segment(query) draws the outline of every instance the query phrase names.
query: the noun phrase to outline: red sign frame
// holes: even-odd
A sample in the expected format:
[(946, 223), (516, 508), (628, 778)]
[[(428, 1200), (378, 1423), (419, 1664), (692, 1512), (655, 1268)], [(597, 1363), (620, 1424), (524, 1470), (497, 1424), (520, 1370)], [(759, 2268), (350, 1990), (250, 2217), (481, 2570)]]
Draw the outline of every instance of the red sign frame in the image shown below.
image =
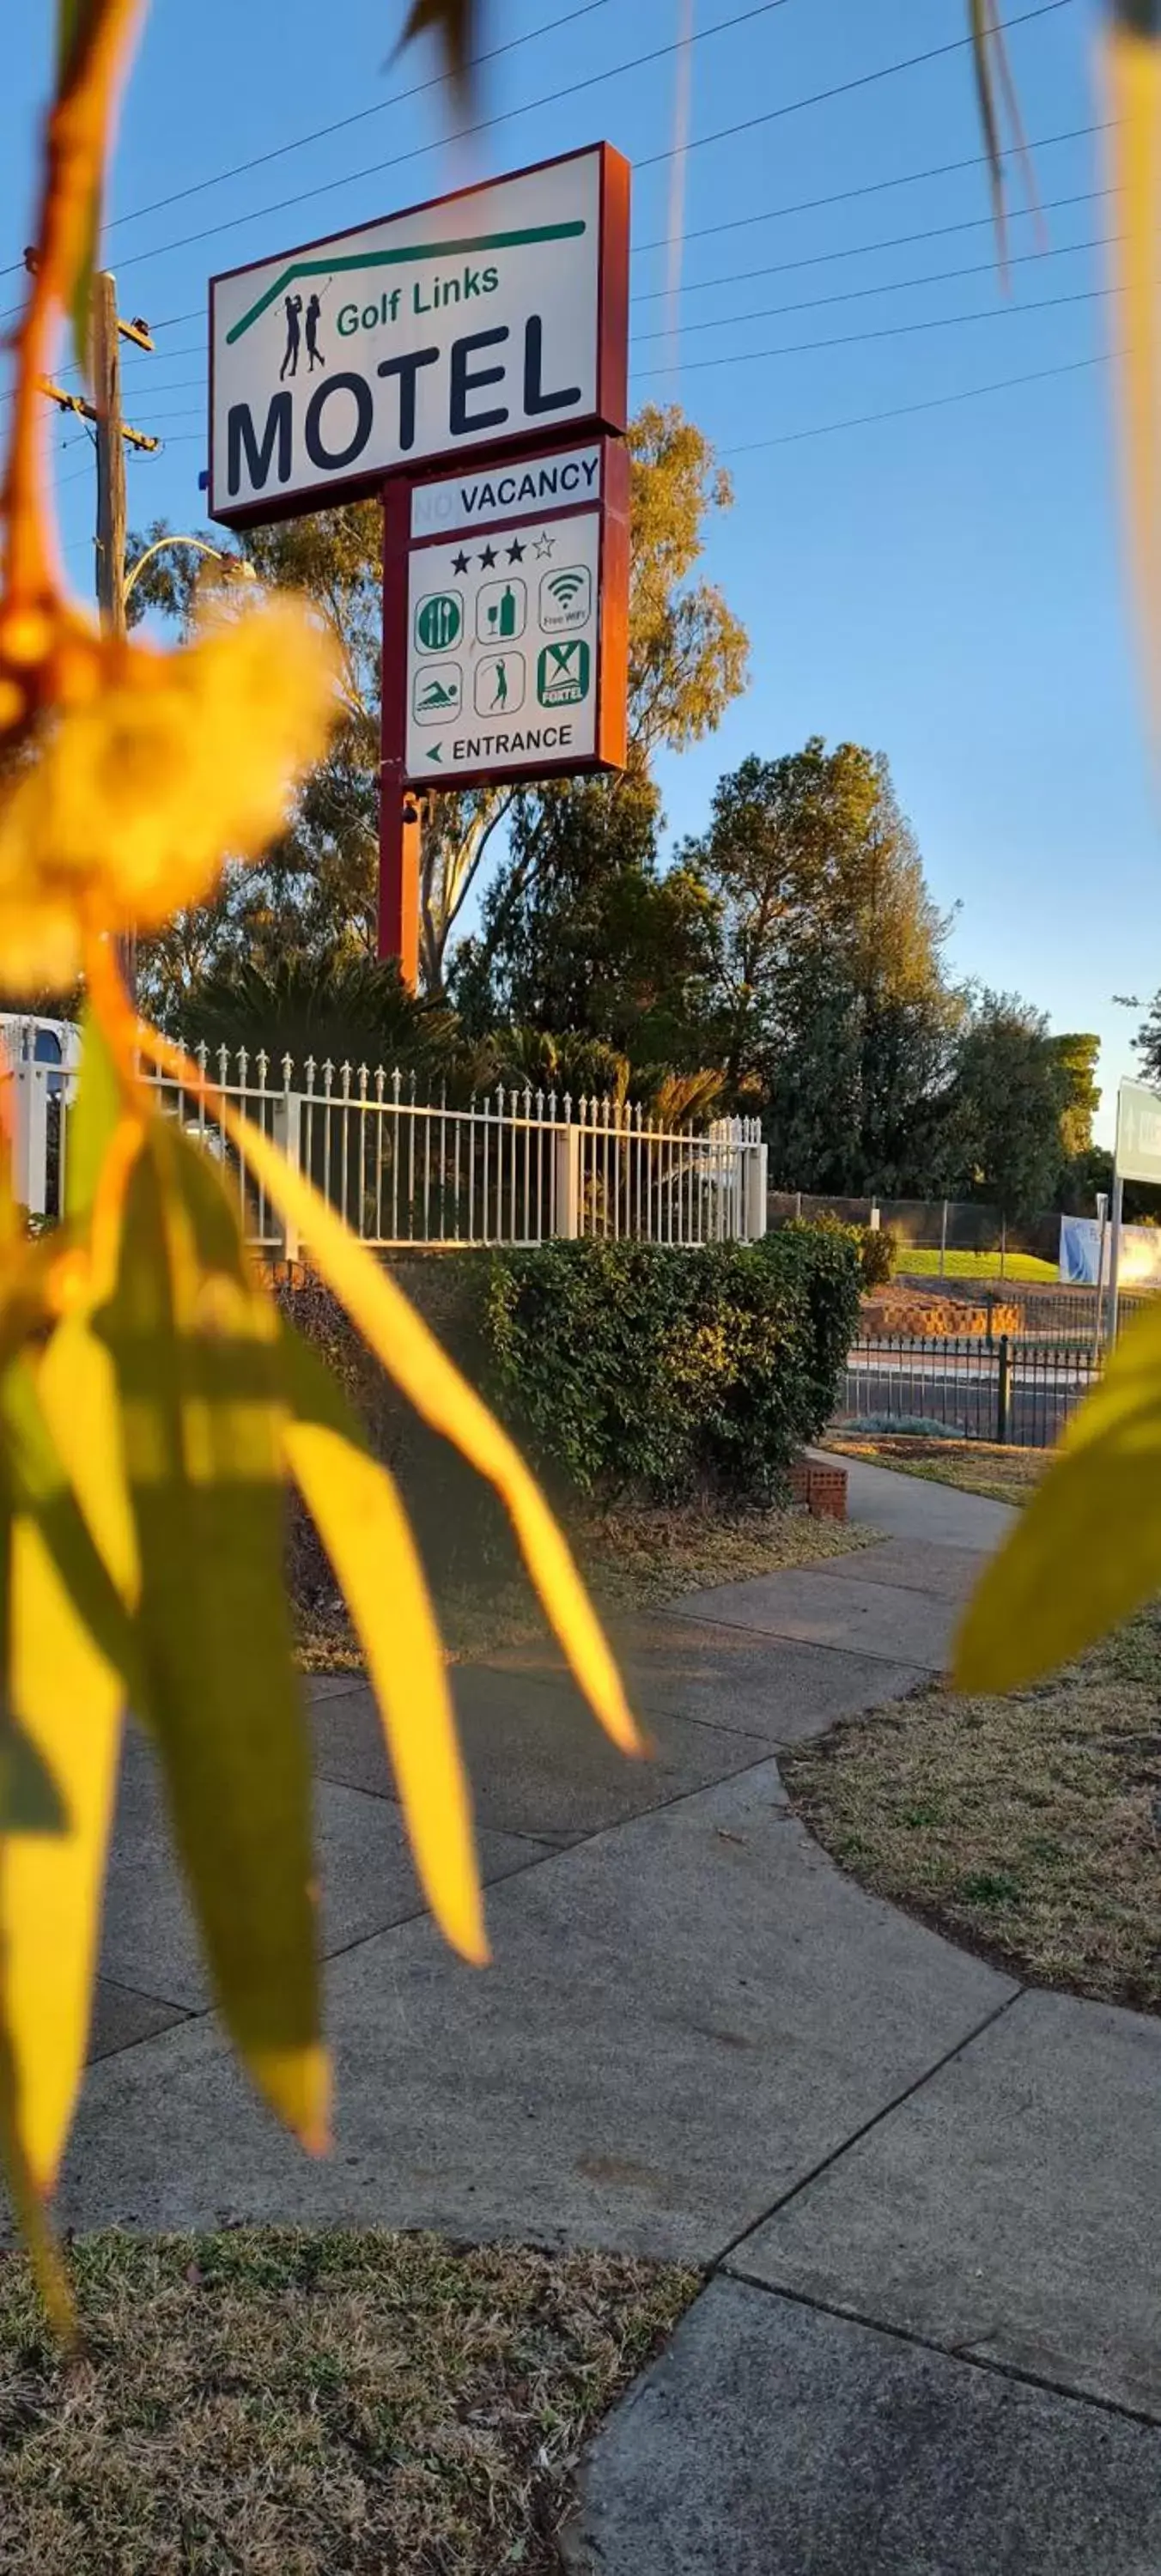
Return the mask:
[[(598, 260), (598, 328), (595, 408), (558, 425), (576, 440), (603, 428), (622, 433), (627, 425), (630, 201), (631, 165), (616, 148), (603, 141), (498, 174), (500, 181), (518, 180), (597, 153), (600, 161), (600, 236)], [(398, 477), (412, 477), (483, 459), (484, 449), (462, 442), (424, 457), (420, 466), (406, 464), (338, 479), (326, 485), (324, 493), (297, 494), (209, 512), (216, 523), (241, 530), (380, 495)], [(221, 281), (270, 266), (270, 255), (211, 276), (208, 333), (210, 446), (212, 450), (215, 390), (213, 290)], [(489, 183), (478, 181), (394, 212), (389, 220), (421, 214), (478, 194)], [(498, 461), (533, 444), (547, 446), (553, 432), (524, 429), (486, 449), (489, 458)], [(367, 231), (366, 221), (288, 248), (281, 256), (291, 261), (317, 248), (321, 242), (336, 243)]]

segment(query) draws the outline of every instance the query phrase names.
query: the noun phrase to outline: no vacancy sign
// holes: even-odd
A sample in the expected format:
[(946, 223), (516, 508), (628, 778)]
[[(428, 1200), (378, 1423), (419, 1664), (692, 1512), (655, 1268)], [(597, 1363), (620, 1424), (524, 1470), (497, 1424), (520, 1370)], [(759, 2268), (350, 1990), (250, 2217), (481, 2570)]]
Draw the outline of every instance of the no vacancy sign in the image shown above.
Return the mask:
[(210, 284), (210, 510), (226, 525), (242, 526), (376, 492), (390, 473), (485, 448), (490, 452), (588, 424), (624, 429), (626, 405), (629, 165), (606, 144), (598, 145), (215, 277)]

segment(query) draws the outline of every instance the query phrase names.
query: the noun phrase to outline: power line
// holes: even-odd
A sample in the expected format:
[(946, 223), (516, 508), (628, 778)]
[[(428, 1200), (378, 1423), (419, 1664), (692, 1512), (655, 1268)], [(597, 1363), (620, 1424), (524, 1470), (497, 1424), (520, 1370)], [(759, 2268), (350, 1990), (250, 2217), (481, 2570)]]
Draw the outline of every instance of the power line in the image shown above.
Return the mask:
[(1110, 364), (1121, 352), (1098, 352), (1086, 358), (1053, 366), (951, 393), (829, 423), (819, 424), (800, 431), (784, 433), (718, 451), (724, 457), (742, 455), (841, 432), (850, 429), (950, 406), (1000, 392)]
[(1098, 287), (1061, 296), (1015, 304), (999, 304), (971, 314), (932, 318), (794, 344), (782, 344), (763, 350), (731, 353), (712, 358), (682, 362), (678, 369), (663, 367), (638, 371), (643, 378), (680, 372), (693, 372), (724, 365), (735, 366), (772, 358), (865, 343), (937, 329), (1018, 316), (1107, 298), (1114, 288)]
[[(849, 301), (908, 291), (928, 285), (996, 272), (994, 259), (914, 278), (845, 290), (838, 293), (699, 321), (680, 325), (682, 337), (709, 329), (719, 329), (756, 319), (819, 310)], [(1039, 260), (1053, 259), (1103, 248), (1121, 236), (1104, 235), (1047, 250), (1034, 250), (1009, 259), (1009, 267)], [(636, 345), (673, 336), (664, 329), (636, 335)], [(1026, 305), (1015, 309), (1034, 309)]]
[[(107, 233), (204, 192), (337, 133), (446, 84), (453, 75), (445, 71), (314, 130), (112, 219), (104, 228)], [(583, 0), (579, 6), (472, 58), (472, 71), (606, 6), (609, 0)], [(0, 278), (20, 272), (22, 261), (0, 268)]]
[[(269, 205), (223, 221), (177, 240), (130, 256), (118, 264), (122, 269), (190, 247), (247, 223), (280, 213), (401, 166), (444, 148), (442, 137), (335, 179), (315, 186)], [(458, 130), (455, 140), (460, 143), (672, 55), (683, 38), (661, 44), (623, 63), (598, 71), (511, 109), (497, 113)], [(728, 19), (721, 20), (695, 32), (690, 42), (703, 42), (789, 4), (787, 0), (754, 0), (754, 5)], [(1040, 0), (1041, 9), (1071, 5), (1073, 0)]]
[[(206, 379), (203, 374), (193, 379), (159, 380), (155, 384), (152, 376), (149, 381), (149, 392), (151, 396), (154, 391), (169, 393), (190, 390), (204, 389)], [(141, 385), (138, 379), (138, 390)]]
[[(286, 156), (445, 85), (454, 76), (445, 71), (314, 130), (114, 219), (109, 231), (166, 208)], [(474, 57), (469, 68), (473, 71), (591, 14), (609, 4), (609, 0), (584, 0), (582, 4)]]
[[(719, 330), (758, 319), (822, 310), (845, 302), (910, 291), (934, 284), (995, 273), (995, 262), (987, 260), (907, 279), (889, 281), (822, 296), (681, 324), (683, 337), (710, 329)], [(1081, 254), (1107, 247), (1120, 236), (1103, 235), (1045, 250), (1037, 249), (1009, 258), (1008, 267)], [(205, 390), (204, 376), (174, 384), (158, 384), (156, 391)], [(664, 329), (636, 334), (634, 345), (638, 347), (671, 336)], [(1018, 311), (1036, 310), (1034, 303), (1015, 306)]]
[[(973, 41), (970, 34), (884, 66), (840, 84), (803, 96), (741, 123), (692, 138), (684, 148), (692, 151), (847, 94), (962, 50)], [(414, 147), (411, 151), (332, 181), (163, 245), (133, 255), (119, 264), (122, 268), (169, 255), (247, 223), (264, 219), (342, 187), (346, 188), (440, 147), (434, 143)], [(510, 110), (502, 112), (460, 130), (456, 140), (465, 140), (550, 105), (674, 53), (678, 39), (637, 57)], [(733, 18), (694, 33), (693, 42), (721, 33), (786, 4), (786, 0), (758, 0), (758, 5)], [(1005, 29), (1032, 21), (1072, 4), (1072, 0), (1038, 0), (1038, 4), (1002, 22)], [(904, 175), (899, 180), (870, 183), (865, 187), (840, 194), (851, 197), (927, 176), (942, 175), (937, 171)], [(637, 170), (659, 165), (672, 157), (672, 149), (636, 161)], [(154, 324), (158, 330), (199, 317), (197, 309)], [(838, 196), (804, 203), (803, 208), (771, 209), (772, 214), (808, 210), (810, 205), (840, 202)], [(967, 162), (944, 165), (948, 170), (976, 165), (986, 156), (972, 156)], [(725, 223), (686, 238), (701, 238), (709, 231), (734, 229)], [(20, 311), (19, 306), (0, 316), (5, 321)], [(737, 219), (741, 224), (766, 219), (759, 217)], [(1075, 128), (1077, 136), (1098, 128)], [(236, 173), (226, 172), (219, 175), (224, 179)], [(1065, 135), (1047, 140), (1071, 139)]]
[(150, 421), (180, 420), (205, 419), (205, 404), (194, 407), (190, 406), (157, 410), (150, 406)]
[[(734, 285), (934, 240), (976, 230), (993, 229), (991, 213), (952, 224), (924, 228), (905, 234), (808, 255), (717, 278), (689, 281), (681, 286), (682, 295), (704, 292), (723, 285)], [(1043, 214), (1101, 200), (1116, 192), (1110, 186), (1075, 192), (1026, 211)], [(164, 352), (169, 360), (192, 355), (205, 356), (204, 339)], [(667, 290), (634, 291), (630, 299), (634, 307), (661, 300)], [(1007, 265), (1018, 265), (1024, 257), (1062, 255), (1066, 250), (1086, 245), (1062, 245), (1048, 252), (1012, 255)], [(203, 318), (201, 313), (188, 313), (151, 326), (156, 332), (184, 321)], [(936, 273), (936, 279), (979, 273), (975, 267)], [(73, 361), (60, 370), (61, 374), (79, 372), (79, 362)], [(905, 285), (927, 282), (919, 279), (896, 282)], [(706, 326), (683, 324), (683, 331)], [(889, 290), (885, 288), (860, 290), (867, 293)], [(174, 389), (158, 383), (157, 391)], [(980, 267), (991, 268), (994, 262), (980, 263)], [(9, 401), (12, 395), (1, 395), (0, 401)], [(809, 309), (805, 306), (773, 309)]]
[[(990, 155), (983, 153), (845, 189), (822, 196), (759, 210), (755, 213), (686, 231), (682, 237), (686, 243), (766, 222), (833, 206), (932, 179), (989, 166)], [(1027, 144), (1030, 153), (1043, 151), (1054, 146), (1108, 131), (1119, 120), (1105, 120), (1038, 138)], [(632, 244), (633, 255), (669, 248), (665, 237)]]
[[(884, 79), (960, 51), (974, 43), (971, 33), (917, 54), (731, 125), (691, 139), (684, 148), (691, 152), (767, 124), (810, 107), (859, 91)], [(1001, 33), (1072, 4), (1072, 0), (1039, 0), (1037, 5), (999, 23)], [(634, 166), (639, 171), (673, 158), (673, 148), (637, 160)]]
[[(868, 183), (822, 196), (764, 209), (750, 215), (686, 231), (682, 237), (686, 243), (762, 223), (821, 209), (902, 187), (988, 165), (989, 156), (985, 153)], [(1027, 149), (1032, 153), (1108, 131), (1118, 121), (1106, 119), (1031, 140)], [(190, 321), (204, 319), (205, 307), (199, 307), (152, 323), (155, 332)], [(669, 247), (664, 238), (632, 245), (632, 255)], [(991, 224), (990, 215), (978, 220)], [(846, 256), (837, 252), (826, 257)]]
[[(723, 285), (733, 285), (882, 251), (948, 237), (971, 230), (994, 229), (994, 217), (990, 214), (946, 225), (927, 227), (910, 233), (805, 256), (715, 278), (689, 282), (681, 291), (685, 293), (701, 292)], [(1046, 213), (1096, 201), (1117, 192), (1110, 187), (1085, 190), (1054, 200), (1027, 212)], [(666, 290), (635, 292), (631, 301), (638, 305), (663, 299)]]

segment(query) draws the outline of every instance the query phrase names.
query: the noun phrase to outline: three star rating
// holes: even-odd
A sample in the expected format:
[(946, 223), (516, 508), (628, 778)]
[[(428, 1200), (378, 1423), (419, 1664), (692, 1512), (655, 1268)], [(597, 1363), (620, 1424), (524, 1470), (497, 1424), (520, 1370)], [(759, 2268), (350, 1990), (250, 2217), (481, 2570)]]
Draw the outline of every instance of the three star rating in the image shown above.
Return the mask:
[[(556, 540), (545, 530), (533, 541), (526, 543), (517, 538), (501, 551), (510, 565), (521, 563), (529, 551), (541, 561), (552, 556)], [(452, 569), (456, 575), (465, 576), (471, 567), (472, 555), (462, 548), (453, 558)], [(488, 544), (480, 550), (478, 560), (480, 569), (486, 571), (494, 568), (498, 559), (497, 549)]]

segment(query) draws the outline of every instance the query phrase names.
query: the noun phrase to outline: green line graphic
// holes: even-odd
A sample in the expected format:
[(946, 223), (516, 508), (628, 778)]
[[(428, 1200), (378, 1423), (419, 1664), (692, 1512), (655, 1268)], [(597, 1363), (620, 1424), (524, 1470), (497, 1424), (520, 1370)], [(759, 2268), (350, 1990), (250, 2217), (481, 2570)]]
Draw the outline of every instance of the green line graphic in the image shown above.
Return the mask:
[(227, 345), (233, 345), (291, 284), (300, 278), (376, 268), (562, 240), (583, 235), (587, 228), (585, 221), (577, 220), (552, 225), (340, 258), (300, 260), (286, 268), (245, 315), (226, 334)]

